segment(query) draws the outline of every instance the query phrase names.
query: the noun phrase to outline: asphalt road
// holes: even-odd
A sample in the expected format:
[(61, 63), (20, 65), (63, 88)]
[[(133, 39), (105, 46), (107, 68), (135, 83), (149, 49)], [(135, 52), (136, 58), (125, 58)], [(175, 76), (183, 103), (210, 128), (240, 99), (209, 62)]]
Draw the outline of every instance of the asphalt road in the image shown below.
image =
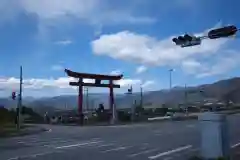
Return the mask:
[[(189, 157), (198, 154), (200, 145), (199, 123), (195, 120), (189, 121), (170, 121), (157, 123), (137, 124), (133, 125), (115, 126), (82, 127), (76, 126), (44, 126), (50, 129), (50, 131), (35, 135), (5, 139), (0, 139), (0, 160), (7, 160), (69, 160), (67, 159), (76, 160), (146, 160), (185, 160)], [(230, 124), (230, 130), (231, 146), (235, 147), (240, 145), (240, 129), (239, 125), (240, 119), (240, 115), (232, 115), (228, 117)]]

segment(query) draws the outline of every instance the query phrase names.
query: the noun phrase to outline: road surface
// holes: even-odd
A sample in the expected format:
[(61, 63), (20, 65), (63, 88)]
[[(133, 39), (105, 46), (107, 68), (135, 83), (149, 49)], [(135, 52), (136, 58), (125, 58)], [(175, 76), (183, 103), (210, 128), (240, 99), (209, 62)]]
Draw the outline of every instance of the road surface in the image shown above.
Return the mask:
[[(109, 160), (107, 159), (117, 160), (185, 160), (189, 157), (198, 154), (200, 145), (199, 122), (195, 120), (189, 121), (169, 121), (158, 123), (151, 123), (130, 125), (116, 126), (81, 127), (75, 126), (46, 126), (51, 130), (40, 134), (21, 137), (16, 137), (8, 139), (0, 139), (0, 159), (3, 160), (65, 160), (69, 159), (76, 160)], [(234, 148), (240, 145), (240, 129), (239, 125), (240, 119), (240, 115), (232, 115), (227, 117), (230, 123), (230, 128), (231, 146)]]

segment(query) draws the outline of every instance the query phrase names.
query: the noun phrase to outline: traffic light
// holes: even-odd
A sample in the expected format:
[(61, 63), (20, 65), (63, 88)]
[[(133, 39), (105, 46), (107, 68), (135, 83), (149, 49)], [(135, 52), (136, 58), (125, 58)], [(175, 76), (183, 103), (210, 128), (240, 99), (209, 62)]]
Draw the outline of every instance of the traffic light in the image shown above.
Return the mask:
[(12, 92), (12, 99), (15, 100), (16, 98), (16, 92)]
[(128, 94), (132, 94), (132, 85), (128, 90)]
[(214, 29), (208, 32), (208, 38), (211, 39), (215, 39), (219, 38), (232, 36), (235, 35), (238, 30), (236, 26), (232, 25), (231, 26), (221, 27), (223, 28)]
[(191, 36), (187, 34), (183, 35), (185, 36), (178, 36), (176, 39), (176, 37), (171, 40), (175, 43), (175, 44), (180, 46), (183, 47), (187, 47), (191, 46), (200, 45), (201, 43), (201, 39), (199, 37)]

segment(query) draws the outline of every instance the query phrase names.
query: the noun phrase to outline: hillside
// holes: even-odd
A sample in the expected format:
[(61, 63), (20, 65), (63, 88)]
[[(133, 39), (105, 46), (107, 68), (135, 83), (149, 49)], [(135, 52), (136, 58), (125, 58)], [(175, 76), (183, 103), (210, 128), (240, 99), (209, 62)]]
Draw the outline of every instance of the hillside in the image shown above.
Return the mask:
[[(189, 93), (187, 97), (188, 102), (196, 101), (200, 101), (204, 99), (215, 99), (222, 100), (229, 99), (236, 103), (240, 103), (240, 78), (236, 77), (231, 79), (223, 80), (216, 82), (212, 84), (207, 84), (201, 85), (194, 87), (187, 87), (186, 89), (183, 87), (174, 87), (171, 91), (167, 90), (163, 90), (155, 91), (144, 92), (143, 96), (143, 100), (144, 104), (160, 105), (164, 103), (174, 105), (185, 102), (185, 90)], [(27, 106), (31, 106), (35, 110), (41, 114), (45, 112), (45, 111), (52, 112), (58, 109), (70, 109), (77, 108), (77, 96), (75, 95), (70, 96), (62, 95), (62, 96), (43, 98), (38, 99), (24, 100), (23, 103)], [(126, 108), (130, 106), (136, 100), (138, 104), (140, 100), (140, 93), (135, 93), (132, 95), (123, 95), (119, 94), (115, 95), (115, 101), (118, 108)], [(107, 108), (109, 100), (108, 94), (100, 93), (98, 94), (89, 94), (89, 104), (90, 108), (96, 108), (99, 103), (104, 103)], [(10, 99), (4, 98), (0, 98), (0, 105), (8, 107), (16, 106), (15, 102)], [(84, 107), (86, 100), (86, 96), (84, 96)], [(202, 90), (203, 92), (198, 92)]]

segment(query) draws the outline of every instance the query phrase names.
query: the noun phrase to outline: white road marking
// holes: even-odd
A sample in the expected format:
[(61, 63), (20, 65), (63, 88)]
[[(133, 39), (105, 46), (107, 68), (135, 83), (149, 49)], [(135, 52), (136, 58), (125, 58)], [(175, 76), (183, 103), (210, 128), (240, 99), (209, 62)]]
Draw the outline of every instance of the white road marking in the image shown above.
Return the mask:
[(95, 148), (99, 148), (104, 147), (113, 146), (115, 144), (110, 143), (112, 144), (105, 144), (94, 147)]
[(192, 148), (194, 149), (189, 149), (189, 152), (195, 152), (199, 151), (199, 148)]
[[(59, 144), (60, 146), (60, 143), (75, 142), (76, 141), (70, 140), (64, 140), (66, 141), (62, 140), (64, 141), (51, 141), (47, 143), (48, 142), (44, 143), (40, 143), (40, 145), (47, 147), (54, 147)], [(39, 144), (38, 143), (38, 145), (39, 145)]]
[(231, 148), (234, 148), (240, 146), (240, 142), (238, 143), (237, 143), (231, 146)]
[(57, 149), (61, 149), (75, 147), (83, 146), (91, 144), (96, 144), (101, 142), (103, 141), (95, 141), (91, 142), (88, 142), (75, 144), (62, 146), (56, 147), (54, 148)]
[(196, 126), (194, 125), (186, 125), (187, 128), (194, 128)]
[(30, 155), (20, 156), (7, 159), (10, 160), (16, 160), (30, 158), (36, 158), (38, 156), (43, 156), (49, 154), (56, 153), (60, 153), (60, 151), (54, 151), (50, 152), (46, 152), (40, 153)]
[(104, 153), (112, 151), (115, 151), (124, 150), (133, 146), (128, 146), (126, 147), (119, 147), (107, 150), (101, 152)]
[(156, 149), (151, 149), (140, 152), (129, 155), (127, 156), (129, 157), (133, 157), (144, 154), (150, 153), (158, 150), (158, 148), (154, 148)]
[(19, 141), (16, 143), (20, 143), (23, 144), (27, 142)]
[(185, 150), (186, 150), (192, 147), (192, 145), (186, 145), (188, 146), (181, 147), (171, 150), (157, 154), (158, 155), (147, 157), (150, 159), (156, 159), (160, 157), (172, 154), (178, 152)]
[(162, 133), (162, 130), (154, 130), (153, 132), (157, 134), (160, 133)]
[(9, 160), (17, 160), (21, 158), (19, 157), (14, 157), (12, 158), (7, 159)]
[(196, 153), (194, 153), (195, 152), (199, 151), (199, 148), (190, 148), (187, 152), (181, 153), (181, 152), (178, 154), (174, 154), (171, 158), (175, 157), (174, 158), (176, 159), (178, 157), (186, 157), (189, 153), (192, 154), (193, 154), (193, 152), (196, 156)]
[(26, 140), (26, 142), (22, 141), (18, 141), (17, 143), (31, 145), (38, 145), (49, 146), (53, 146), (53, 144), (63, 143), (70, 142), (74, 142), (74, 140), (60, 140), (56, 141), (52, 140), (54, 141), (31, 141), (27, 142)]

